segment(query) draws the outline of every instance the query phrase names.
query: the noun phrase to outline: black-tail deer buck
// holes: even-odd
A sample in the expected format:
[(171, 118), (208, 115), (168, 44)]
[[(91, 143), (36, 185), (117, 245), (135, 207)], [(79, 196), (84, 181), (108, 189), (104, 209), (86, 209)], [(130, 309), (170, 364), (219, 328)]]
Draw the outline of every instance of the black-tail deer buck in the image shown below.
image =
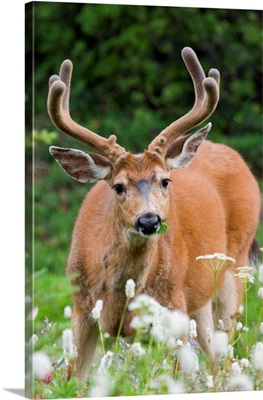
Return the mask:
[[(234, 258), (236, 262), (219, 271), (217, 278), (218, 315), (230, 321), (243, 299), (244, 288), (240, 280), (233, 277), (237, 267), (247, 265), (249, 253), (258, 223), (260, 211), (260, 193), (256, 180), (239, 154), (223, 144), (215, 144), (205, 139), (211, 128), (211, 123), (194, 133), (184, 134), (207, 119), (214, 111), (218, 103), (220, 74), (217, 69), (211, 69), (207, 78), (194, 51), (187, 46), (182, 52), (182, 56), (193, 82), (195, 94), (194, 107), (185, 115), (173, 122), (156, 137), (142, 154), (132, 154), (116, 143), (114, 134), (107, 139), (78, 124), (71, 119), (69, 108), (70, 86), (72, 71), (72, 61), (66, 60), (61, 64), (60, 74), (51, 76), (48, 100), (48, 113), (55, 126), (64, 133), (95, 149), (96, 153), (52, 146), (50, 152), (63, 169), (73, 178), (83, 183), (98, 182), (88, 193), (82, 205), (74, 228), (67, 269), (68, 274), (78, 273), (75, 283), (80, 287), (74, 294), (73, 331), (74, 343), (77, 349), (76, 370), (79, 377), (84, 380), (97, 343), (98, 327), (90, 314), (98, 299), (103, 300), (103, 308), (100, 320), (102, 328), (111, 335), (116, 336), (126, 301), (125, 284), (129, 278), (136, 282), (136, 294), (145, 293), (153, 297), (163, 306), (180, 310), (196, 320), (199, 344), (212, 363), (216, 357), (206, 338), (206, 327), (215, 327), (213, 311), (213, 274), (195, 261), (198, 256), (218, 252)], [(132, 316), (131, 311), (126, 310), (121, 336), (129, 336), (135, 332), (130, 326)], [(156, 234), (165, 219), (169, 229), (162, 235)]]

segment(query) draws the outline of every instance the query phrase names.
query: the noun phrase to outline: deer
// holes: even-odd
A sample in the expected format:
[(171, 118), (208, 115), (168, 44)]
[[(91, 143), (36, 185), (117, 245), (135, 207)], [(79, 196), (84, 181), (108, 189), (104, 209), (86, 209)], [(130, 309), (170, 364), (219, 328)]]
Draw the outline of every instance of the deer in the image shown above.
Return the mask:
[[(206, 327), (216, 330), (213, 299), (213, 274), (208, 270), (199, 266), (196, 257), (217, 252), (231, 256), (236, 261), (219, 271), (217, 279), (218, 314), (230, 323), (226, 331), (231, 329), (232, 320), (243, 299), (244, 287), (241, 281), (234, 276), (236, 268), (247, 265), (250, 249), (253, 243), (260, 215), (260, 193), (256, 179), (243, 159), (237, 152), (224, 144), (214, 143), (206, 139), (212, 125), (210, 122), (193, 133), (192, 128), (200, 126), (216, 109), (219, 99), (220, 73), (213, 67), (206, 76), (195, 51), (188, 46), (182, 49), (182, 57), (193, 83), (195, 99), (192, 109), (165, 128), (149, 145), (143, 153), (133, 154), (118, 144), (116, 136), (103, 137), (72, 120), (69, 108), (70, 88), (73, 65), (69, 59), (61, 64), (59, 75), (50, 76), (47, 105), (48, 113), (54, 125), (62, 132), (92, 148), (95, 152), (51, 146), (50, 153), (69, 176), (82, 183), (96, 183), (85, 197), (75, 223), (67, 265), (67, 275), (78, 274), (73, 283), (78, 288), (73, 294), (73, 339), (78, 354), (75, 363), (76, 375), (84, 381), (87, 377), (90, 363), (94, 355), (99, 334), (98, 323), (90, 316), (98, 298), (103, 301), (100, 323), (103, 330), (116, 338), (126, 300), (125, 285), (128, 279), (133, 279), (136, 285), (135, 297), (142, 293), (152, 296), (163, 306), (173, 310), (178, 310), (196, 320), (199, 345), (209, 360), (214, 363), (216, 357), (206, 338)], [(130, 325), (133, 316), (128, 307), (125, 312), (121, 333), (123, 337), (131, 336), (135, 331)], [(157, 234), (164, 220), (169, 227), (165, 233)]]

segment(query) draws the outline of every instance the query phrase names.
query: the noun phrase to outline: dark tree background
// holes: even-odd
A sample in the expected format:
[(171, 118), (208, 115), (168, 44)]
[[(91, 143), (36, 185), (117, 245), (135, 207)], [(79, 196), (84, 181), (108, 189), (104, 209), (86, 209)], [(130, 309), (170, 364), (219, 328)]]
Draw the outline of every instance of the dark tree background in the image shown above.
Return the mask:
[[(32, 56), (34, 57), (35, 101), (35, 128), (40, 131), (44, 128), (55, 131), (47, 116), (46, 103), (49, 76), (58, 72), (61, 62), (67, 58), (71, 59), (74, 65), (71, 100), (71, 112), (75, 120), (108, 137), (112, 133), (117, 134), (120, 144), (134, 151), (142, 151), (154, 136), (168, 124), (188, 111), (193, 105), (193, 89), (191, 80), (181, 58), (181, 51), (184, 46), (190, 46), (195, 50), (206, 72), (213, 66), (221, 71), (221, 100), (215, 113), (210, 119), (214, 125), (209, 137), (213, 140), (227, 142), (242, 152), (258, 175), (261, 171), (262, 94), (262, 12), (241, 10), (140, 6), (37, 2), (33, 4), (32, 13), (28, 12), (26, 26), (34, 25), (34, 46), (29, 42), (26, 47), (27, 69), (30, 74)], [(31, 102), (31, 82), (29, 79), (26, 86), (27, 102)], [(66, 141), (60, 134), (55, 141), (59, 144)]]

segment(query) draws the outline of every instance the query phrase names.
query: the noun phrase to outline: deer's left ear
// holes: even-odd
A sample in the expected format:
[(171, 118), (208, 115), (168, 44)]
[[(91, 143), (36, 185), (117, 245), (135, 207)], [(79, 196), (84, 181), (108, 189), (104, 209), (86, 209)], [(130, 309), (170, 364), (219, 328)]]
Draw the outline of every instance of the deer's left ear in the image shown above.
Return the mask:
[(70, 148), (62, 148), (54, 146), (50, 146), (49, 150), (51, 154), (56, 160), (65, 172), (74, 179), (82, 183), (97, 182), (98, 180), (109, 179), (111, 175), (112, 169), (112, 165), (108, 159), (98, 154), (83, 151)]
[(206, 137), (211, 128), (212, 124), (210, 123), (203, 128), (192, 134), (180, 137), (169, 147), (165, 157), (166, 163), (169, 169), (178, 169), (187, 167), (192, 161), (195, 155), (198, 148), (203, 141)]

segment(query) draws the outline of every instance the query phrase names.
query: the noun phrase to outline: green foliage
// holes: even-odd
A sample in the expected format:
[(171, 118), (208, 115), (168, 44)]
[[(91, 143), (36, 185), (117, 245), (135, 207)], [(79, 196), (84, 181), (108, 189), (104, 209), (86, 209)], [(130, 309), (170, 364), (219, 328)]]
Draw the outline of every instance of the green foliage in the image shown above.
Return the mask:
[(34, 130), (33, 133), (33, 141), (38, 142), (42, 142), (48, 145), (52, 144), (55, 139), (56, 139), (58, 135), (57, 132), (51, 131), (53, 132), (48, 131), (47, 129), (44, 129), (40, 131)]
[[(262, 129), (262, 59), (262, 32), (260, 11), (217, 9), (88, 4), (45, 2), (36, 2), (33, 8), (35, 39), (34, 53), (35, 57), (35, 125), (40, 130), (52, 127), (46, 111), (46, 104), (49, 76), (58, 73), (60, 64), (64, 59), (69, 58), (73, 61), (74, 67), (71, 100), (71, 113), (76, 120), (103, 135), (117, 134), (120, 144), (134, 151), (142, 151), (156, 134), (175, 119), (186, 113), (193, 105), (193, 90), (191, 80), (180, 56), (181, 49), (185, 46), (191, 46), (197, 53), (206, 72), (213, 66), (221, 71), (221, 99), (217, 110), (211, 118), (214, 129), (209, 136), (213, 139), (224, 136), (237, 138), (233, 143), (242, 142), (244, 135), (249, 135), (250, 139), (241, 149), (245, 157), (249, 159), (253, 168), (255, 161), (261, 166), (261, 160), (252, 156), (254, 148), (254, 138), (259, 142)], [(27, 78), (26, 87), (27, 103), (31, 103), (31, 76)], [(31, 37), (26, 43), (26, 56), (29, 61), (32, 55)], [(32, 23), (32, 15), (28, 12), (26, 26)], [(30, 76), (30, 60), (25, 67)]]
[[(54, 161), (51, 165), (44, 161), (36, 161), (35, 168), (34, 202), (34, 239), (35, 253), (34, 266), (35, 270), (40, 270), (44, 269), (64, 275), (65, 271), (66, 262), (71, 240), (71, 234), (73, 227), (81, 202), (89, 188), (84, 185), (70, 179)], [(47, 154), (48, 149), (45, 146)]]
[(241, 154), (242, 154), (245, 160), (253, 171), (255, 175), (261, 177), (262, 175), (262, 160), (263, 156), (262, 149), (263, 151), (262, 141), (262, 137), (258, 135), (253, 136), (249, 134), (244, 134), (241, 139), (237, 136), (227, 137), (223, 138), (222, 142), (237, 150)]

